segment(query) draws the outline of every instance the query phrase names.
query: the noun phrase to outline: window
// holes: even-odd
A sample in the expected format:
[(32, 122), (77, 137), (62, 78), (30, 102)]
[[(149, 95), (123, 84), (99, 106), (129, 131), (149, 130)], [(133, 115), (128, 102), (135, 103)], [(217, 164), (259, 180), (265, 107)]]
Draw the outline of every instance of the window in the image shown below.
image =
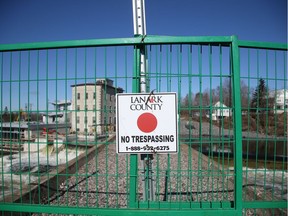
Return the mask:
[(80, 93), (77, 93), (77, 99), (80, 100)]
[(110, 106), (110, 113), (112, 113), (112, 106)]
[(86, 92), (86, 99), (88, 99), (88, 92)]
[(93, 123), (96, 123), (96, 117), (94, 115), (92, 122), (93, 120)]
[(88, 110), (88, 105), (85, 105), (85, 110)]
[(87, 116), (85, 116), (84, 119), (84, 123), (87, 124)]
[(96, 99), (96, 92), (93, 92), (93, 99)]
[(80, 110), (80, 105), (77, 105), (77, 110)]
[(77, 116), (77, 123), (80, 123), (80, 118), (81, 117)]

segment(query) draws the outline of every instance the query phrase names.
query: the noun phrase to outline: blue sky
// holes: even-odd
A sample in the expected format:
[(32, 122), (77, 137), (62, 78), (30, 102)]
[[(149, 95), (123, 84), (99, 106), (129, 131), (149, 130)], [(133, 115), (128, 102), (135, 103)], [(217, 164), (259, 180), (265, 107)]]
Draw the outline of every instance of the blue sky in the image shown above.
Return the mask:
[[(87, 0), (83, 1), (67, 0), (0, 0), (0, 44), (47, 41), (125, 37), (133, 37), (132, 0)], [(146, 0), (146, 8), (147, 34), (154, 35), (187, 35), (191, 36), (236, 35), (243, 40), (271, 41), (283, 43), (287, 43), (287, 0), (185, 0)]]
[[(71, 99), (71, 85), (77, 82), (86, 82), (93, 81), (95, 77), (110, 77), (127, 92), (131, 92), (131, 88), (133, 65), (133, 48), (98, 48), (97, 52), (93, 49), (68, 50), (54, 51), (27, 52), (8, 54), (3, 54), (2, 93), (0, 106), (3, 110), (6, 105), (13, 111), (24, 107), (26, 103), (32, 103), (34, 107), (43, 110), (47, 109), (47, 101), (51, 102), (56, 100)], [(132, 0), (87, 0), (83, 1), (53, 0), (0, 0), (0, 44), (6, 44), (89, 39), (133, 37), (133, 27)], [(224, 36), (237, 35), (240, 40), (263, 41), (281, 43), (287, 43), (287, 1), (283, 0), (177, 0), (146, 0), (146, 15), (147, 35), (195, 36)], [(183, 47), (183, 56), (178, 47), (173, 50), (173, 58), (169, 51), (170, 47), (163, 47), (163, 53), (156, 49), (152, 49), (149, 54), (149, 69), (152, 76), (151, 86), (159, 91), (178, 91), (179, 96), (184, 97), (188, 90), (192, 90), (194, 94), (199, 91), (204, 91), (207, 86), (215, 88), (220, 83), (220, 79), (212, 78), (196, 79), (177, 78), (177, 74), (200, 73), (207, 74), (229, 74), (229, 52), (223, 49), (221, 68), (219, 58), (220, 48), (215, 48), (211, 57), (211, 68), (209, 61), (209, 48), (203, 48), (203, 63), (199, 64), (199, 47), (193, 47), (193, 54), (189, 54), (189, 47)], [(250, 71), (254, 72), (255, 79), (251, 81), (251, 87), (255, 86), (260, 75), (256, 75), (257, 71), (265, 72), (267, 80), (272, 76), (268, 84), (274, 88), (283, 88), (284, 84), (283, 80), (276, 83), (272, 79), (274, 74), (283, 79), (283, 54), (279, 55), (276, 68), (274, 53), (256, 53), (251, 50), (251, 54), (245, 52), (244, 57), (251, 55), (251, 61), (250, 66), (244, 65), (243, 80)], [(174, 73), (174, 78), (158, 78), (162, 72)], [(257, 57), (265, 64), (263, 68), (257, 69)], [(193, 57), (192, 63), (186, 60), (188, 56)], [(206, 85), (200, 90), (200, 82)], [(266, 56), (269, 56), (269, 61), (265, 63)], [(10, 94), (5, 94), (8, 89)], [(76, 56), (78, 61), (74, 61)]]

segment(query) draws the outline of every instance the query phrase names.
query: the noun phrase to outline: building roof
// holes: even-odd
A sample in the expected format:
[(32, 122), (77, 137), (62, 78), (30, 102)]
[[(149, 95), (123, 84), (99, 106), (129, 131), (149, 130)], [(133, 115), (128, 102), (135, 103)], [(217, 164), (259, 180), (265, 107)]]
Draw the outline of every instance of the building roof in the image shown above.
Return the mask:
[(219, 101), (215, 103), (213, 107), (225, 107), (226, 109), (227, 106), (225, 104), (220, 102), (221, 101)]
[(284, 93), (287, 99), (288, 97), (288, 89), (284, 90), (286, 89), (280, 89), (278, 90), (273, 90), (269, 91), (269, 97), (275, 97), (284, 96)]
[(76, 84), (70, 86), (72, 87), (85, 86), (94, 86), (98, 84), (95, 83), (79, 83), (81, 84)]
[(25, 121), (21, 122), (23, 121), (18, 122), (14, 121), (16, 122), (3, 122), (0, 124), (0, 128), (8, 128), (6, 127), (13, 128), (21, 128), (25, 129), (23, 128), (28, 128), (28, 122), (23, 122)]
[(65, 104), (71, 105), (71, 100), (61, 100), (59, 101), (51, 102), (51, 104), (56, 105), (67, 105)]
[(82, 83), (71, 85), (72, 89), (73, 87), (88, 86), (103, 86), (107, 85), (105, 86), (115, 89), (117, 89), (117, 92), (122, 93), (124, 90), (122, 88), (113, 86), (113, 80), (107, 78), (105, 79), (97, 79), (96, 82), (90, 83), (92, 82), (86, 83)]
[(57, 116), (62, 117), (63, 116), (63, 112), (56, 112), (58, 113), (54, 112), (49, 112), (51, 113), (44, 113), (43, 116), (54, 117), (52, 116)]

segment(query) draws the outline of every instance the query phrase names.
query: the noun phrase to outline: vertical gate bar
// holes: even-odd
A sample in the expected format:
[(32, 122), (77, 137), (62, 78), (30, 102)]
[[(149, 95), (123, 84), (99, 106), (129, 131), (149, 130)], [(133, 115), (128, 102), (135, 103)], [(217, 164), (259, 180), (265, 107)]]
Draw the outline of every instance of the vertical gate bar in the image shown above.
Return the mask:
[[(1, 76), (0, 83), (0, 105), (1, 117), (2, 120), (3, 107), (3, 88), (4, 66), (4, 54), (5, 53), (1, 52), (0, 70), (0, 78)], [(3, 186), (0, 193), (3, 198), (3, 202), (5, 202), (5, 194)], [(3, 155), (4, 155), (2, 150), (1, 153), (1, 164), (4, 164)], [(2, 165), (0, 169), (2, 171), (0, 172), (7, 175), (6, 171), (5, 174), (4, 171), (4, 166)], [(1, 144), (3, 145), (3, 136), (1, 136), (0, 139)], [(1, 175), (1, 181), (4, 182), (4, 175)], [(2, 129), (3, 127), (3, 121), (1, 120), (0, 124), (1, 126)], [(4, 108), (4, 113), (6, 112), (6, 108)]]
[[(261, 113), (262, 113), (262, 107), (260, 107), (260, 89), (258, 89), (257, 98), (257, 106), (256, 110), (257, 122), (257, 134), (256, 147), (256, 151), (255, 155), (256, 155), (255, 161), (254, 178), (254, 182), (256, 183), (257, 178), (258, 160), (258, 150), (259, 144), (260, 126), (260, 117), (262, 117), (258, 114)], [(256, 55), (256, 63), (257, 81), (257, 86), (260, 78), (259, 63), (259, 51), (257, 48)], [(253, 194), (254, 194), (253, 199), (256, 200), (256, 193), (257, 195), (256, 189), (256, 185), (255, 183)], [(258, 108), (260, 108), (260, 113), (258, 110)], [(254, 212), (256, 212), (255, 209)]]
[[(250, 80), (251, 75), (251, 71), (250, 56), (250, 49), (248, 49), (247, 52), (247, 64), (248, 82), (248, 89), (250, 89), (251, 83), (250, 84), (251, 78)], [(248, 180), (248, 156), (249, 156), (248, 152), (250, 143), (250, 139), (247, 139), (246, 142), (246, 161), (245, 176), (245, 184)], [(248, 194), (248, 189), (246, 186), (244, 189), (245, 192), (244, 193), (243, 201), (245, 201)], [(248, 118), (248, 122), (247, 123), (248, 127), (250, 130), (251, 124), (251, 120), (252, 119)], [(249, 116), (251, 115), (250, 112), (251, 112), (250, 109), (251, 108), (249, 104), (248, 105), (248, 111), (247, 115)], [(248, 94), (248, 101), (251, 101), (250, 94)], [(248, 137), (250, 137), (250, 131), (249, 129), (248, 131)]]
[[(180, 44), (177, 49), (177, 67), (178, 75), (177, 73), (178, 81), (178, 104), (181, 104), (181, 85), (182, 63), (182, 44)], [(177, 196), (176, 200), (181, 204), (181, 200), (182, 194), (181, 195), (182, 187), (182, 179), (181, 160), (181, 148), (179, 148), (177, 166), (177, 182), (176, 186), (177, 190)], [(178, 121), (177, 124), (178, 124), (178, 128), (180, 128), (180, 121)], [(179, 111), (180, 113), (180, 109), (178, 109), (178, 113)], [(177, 113), (177, 115), (179, 115), (181, 114)], [(177, 138), (179, 139), (179, 137)], [(179, 140), (177, 141), (179, 142)], [(177, 132), (178, 134), (178, 131)]]
[[(274, 137), (274, 143), (273, 150), (274, 148), (273, 156), (274, 154), (273, 163), (273, 172), (272, 195), (272, 201), (274, 201), (275, 195), (274, 190), (275, 192), (275, 178), (276, 162), (276, 157), (275, 159), (276, 153), (276, 140)], [(278, 81), (278, 75), (277, 58), (277, 53), (278, 52), (274, 51), (274, 55), (275, 61), (274, 59), (275, 67), (275, 79), (277, 83)], [(275, 119), (275, 123), (274, 136), (278, 135), (277, 134), (277, 127), (279, 123), (278, 118), (273, 118)], [(274, 89), (277, 90), (277, 88)], [(277, 84), (276, 85), (277, 87)]]
[(234, 111), (233, 113), (234, 117), (234, 134), (235, 144), (234, 157), (235, 155), (234, 164), (234, 170), (236, 176), (234, 178), (234, 187), (235, 195), (234, 193), (235, 205), (235, 209), (238, 210), (238, 214), (241, 215), (242, 213), (242, 176), (242, 121), (241, 114), (240, 81), (240, 59), (239, 52), (238, 39), (236, 36), (232, 36), (232, 71), (233, 87), (233, 91), (234, 101), (233, 99)]
[[(115, 172), (116, 186), (116, 208), (119, 208), (119, 186), (118, 188), (119, 182), (119, 167), (118, 158), (118, 154), (116, 154), (116, 159), (115, 157), (116, 165), (115, 163), (116, 168)], [(117, 88), (118, 84), (118, 76), (117, 78), (118, 70), (118, 62), (117, 55), (118, 57), (117, 47), (115, 47), (114, 52), (115, 65), (114, 66), (114, 76), (116, 80), (115, 81), (115, 85)], [(116, 96), (117, 91), (116, 87), (115, 89), (115, 93), (114, 93)], [(113, 112), (115, 112), (115, 110), (113, 107)], [(112, 122), (108, 122), (111, 124), (112, 124)], [(112, 112), (112, 110), (109, 111)]]
[[(37, 96), (36, 102), (37, 100), (36, 104), (37, 114), (37, 119), (38, 123), (40, 121), (39, 116), (40, 112), (39, 114), (39, 77), (40, 65), (39, 67), (40, 61), (40, 52), (41, 51), (37, 50), (37, 64), (36, 68), (37, 72), (36, 79), (36, 88), (37, 94), (36, 98)], [(37, 180), (38, 184), (38, 203), (41, 203), (41, 192), (40, 179), (39, 176)], [(39, 152), (38, 150), (37, 158), (38, 164), (40, 160), (40, 158)], [(37, 131), (39, 131), (39, 124), (37, 124)], [(39, 144), (37, 147), (37, 151), (39, 148)], [(36, 145), (36, 143), (33, 144)]]
[[(9, 102), (10, 108), (9, 106), (10, 112), (10, 120), (9, 118), (10, 123), (10, 137), (11, 135), (12, 133), (11, 134), (12, 130), (11, 127), (12, 123), (10, 122), (14, 121), (12, 119), (12, 101), (11, 97), (12, 93), (12, 85), (11, 87), (12, 79), (12, 63), (13, 65), (12, 57), (12, 51), (10, 54), (10, 65), (9, 70), (10, 68), (10, 75), (9, 73), (10, 78), (9, 83), (9, 90), (10, 98)], [(14, 189), (13, 182), (13, 175), (11, 170), (10, 169), (11, 184), (11, 188), (12, 198), (14, 201), (14, 192), (13, 187)], [(12, 144), (11, 137), (10, 138), (9, 145), (10, 147)], [(12, 168), (12, 159), (10, 165)], [(10, 153), (11, 155), (11, 152)]]
[[(172, 65), (173, 61), (172, 63), (173, 55), (172, 57), (173, 50), (173, 46), (171, 43), (170, 47), (170, 51), (169, 55), (170, 55), (169, 61), (170, 65), (169, 63), (169, 69), (167, 71), (167, 91), (170, 92), (171, 90), (171, 82), (173, 63)], [(168, 60), (168, 57), (167, 58)]]
[[(127, 207), (129, 206), (128, 204), (129, 200), (128, 202), (129, 195), (127, 194), (129, 194), (129, 190), (131, 191), (129, 187), (128, 188), (129, 178), (129, 157), (127, 154), (125, 157), (126, 164), (125, 168), (126, 166), (126, 176), (125, 174), (126, 180), (126, 203)], [(124, 54), (125, 52), (124, 59), (124, 64), (125, 66), (124, 65), (125, 81), (125, 87), (127, 90), (128, 86), (128, 60), (127, 47), (125, 47), (125, 49)], [(135, 62), (135, 59), (134, 60)], [(133, 66), (134, 68), (134, 65)], [(133, 83), (133, 80), (132, 81)]]
[[(45, 78), (46, 89), (45, 94), (46, 105), (45, 112), (46, 116), (48, 116), (49, 108), (49, 99), (48, 94), (49, 90), (48, 86), (49, 74), (49, 54), (48, 50), (46, 50), (45, 55), (45, 65), (46, 63), (45, 73), (46, 77)], [(50, 190), (47, 190), (47, 197), (50, 197)], [(45, 156), (46, 156), (46, 160), (49, 161), (49, 159), (47, 155), (48, 151), (45, 152), (47, 152)], [(47, 186), (49, 189), (50, 185), (50, 181), (47, 182)], [(47, 202), (49, 206), (50, 204), (50, 200), (49, 198)], [(46, 118), (46, 122), (44, 123), (48, 124), (48, 118)], [(47, 173), (47, 179), (49, 179), (49, 173)], [(47, 136), (46, 138), (46, 142), (48, 143)], [(39, 146), (39, 141), (38, 144), (37, 142), (38, 146)]]
[[(18, 99), (18, 103), (19, 103), (18, 107), (19, 111), (18, 110), (19, 119), (18, 126), (20, 129), (21, 115), (21, 81), (20, 83), (21, 77), (21, 59), (22, 55), (20, 54), (23, 52), (19, 52), (19, 57), (18, 65), (19, 63), (18, 72), (18, 83), (19, 81), (18, 88), (19, 86), (18, 95), (19, 93)], [(19, 176), (20, 178), (20, 194), (21, 198), (20, 199), (20, 203), (22, 203), (23, 202), (22, 197), (22, 189), (23, 191), (22, 182), (22, 172), (20, 172)], [(19, 165), (21, 171), (22, 163), (22, 160), (19, 160)], [(21, 152), (20, 150), (19, 152), (19, 158), (21, 158), (22, 157)], [(19, 146), (21, 141), (20, 139), (20, 135), (18, 139), (19, 144)], [(30, 146), (27, 148), (29, 149), (28, 151), (30, 154)], [(29, 94), (29, 89), (28, 92)], [(20, 133), (20, 130), (19, 131)]]
[[(94, 88), (95, 96), (94, 101), (95, 107), (94, 111), (95, 121), (95, 134), (97, 135), (98, 132), (97, 131), (98, 125), (97, 127), (98, 118), (99, 118), (97, 114), (96, 115), (97, 109), (96, 103), (99, 96), (97, 95), (96, 90), (97, 88), (95, 84)], [(96, 208), (100, 207), (99, 206), (99, 190), (98, 186), (99, 182), (99, 174), (97, 173), (95, 177), (95, 189), (97, 193), (95, 194), (96, 198)], [(97, 48), (94, 48), (94, 76), (96, 79), (97, 75)], [(98, 168), (99, 162), (99, 151), (98, 147), (95, 150), (95, 170), (97, 171), (100, 169)], [(75, 88), (75, 92), (77, 89), (78, 88)], [(98, 143), (96, 144), (98, 145)]]
[[(68, 101), (67, 89), (68, 85), (68, 52), (66, 48), (65, 50), (65, 64), (64, 68), (65, 74), (65, 101)], [(68, 205), (68, 195), (69, 197), (68, 189), (69, 185), (68, 187), (68, 169), (66, 169), (65, 176), (65, 180), (63, 182), (63, 186), (66, 186), (67, 190), (65, 193), (65, 201), (67, 207)], [(66, 159), (65, 162), (65, 166), (69, 165), (68, 164), (68, 148), (65, 148), (65, 155)], [(69, 132), (67, 127), (65, 130), (65, 140), (68, 140), (68, 136)], [(68, 114), (66, 109), (65, 111), (65, 123), (69, 122), (68, 121)]]
[[(75, 88), (75, 96), (74, 101), (75, 99), (75, 105), (74, 109), (75, 115), (76, 135), (76, 163), (75, 168), (76, 172), (75, 181), (78, 182), (79, 180), (78, 169), (79, 171), (78, 156), (78, 134), (77, 129), (79, 126), (77, 122), (78, 111), (79, 112), (81, 111), (79, 110), (78, 109), (78, 103), (80, 103), (77, 99), (78, 95), (77, 88)], [(77, 83), (78, 75), (77, 71), (78, 67), (78, 49), (75, 49), (74, 59), (75, 65), (74, 63), (75, 77), (74, 82), (76, 86)], [(76, 187), (76, 197), (80, 196), (79, 195), (79, 184), (77, 184)], [(76, 198), (76, 206), (78, 207), (79, 205), (78, 198)]]
[[(268, 76), (269, 78), (269, 72), (268, 65), (269, 67), (268, 60), (268, 50), (266, 50), (265, 53), (265, 57), (266, 77), (267, 93), (266, 101), (265, 120), (266, 123), (265, 128), (266, 128), (265, 133), (265, 139), (264, 156), (264, 178), (263, 180), (264, 188), (266, 188), (267, 178), (267, 162), (268, 158), (267, 157), (268, 143), (268, 139), (269, 129), (268, 131), (269, 125), (269, 114), (271, 110), (270, 111), (269, 102), (269, 84), (268, 80), (269, 82)], [(266, 200), (266, 190), (264, 190), (263, 195), (263, 200)]]
[[(203, 192), (202, 194), (203, 188), (203, 182), (201, 179), (203, 179), (202, 167), (203, 165), (203, 154), (202, 156), (203, 148), (203, 130), (202, 132), (203, 126), (203, 91), (202, 87), (203, 83), (203, 70), (202, 72), (203, 67), (202, 63), (203, 54), (202, 45), (199, 45), (198, 48), (198, 60), (199, 78), (199, 89), (200, 95), (199, 112), (199, 133), (200, 151), (202, 153), (198, 154), (200, 158), (198, 164), (198, 181), (200, 180), (200, 185), (198, 182), (197, 186), (197, 192), (201, 191), (200, 192), (200, 201), (204, 200), (203, 199)], [(198, 188), (199, 184), (200, 186), (200, 191)]]
[[(88, 171), (88, 158), (87, 153), (88, 149), (87, 147), (88, 143), (88, 139), (87, 135), (88, 131), (88, 121), (89, 123), (87, 112), (89, 112), (89, 109), (87, 99), (88, 99), (86, 96), (87, 92), (87, 87), (85, 84), (85, 98), (86, 98), (85, 103), (87, 107), (85, 107), (86, 124), (85, 125), (86, 134), (85, 139), (85, 170), (83, 178), (85, 178), (85, 187), (86, 191), (88, 191), (88, 177), (87, 179)], [(87, 81), (87, 49), (89, 48), (84, 48), (84, 82), (86, 85)], [(88, 206), (88, 194), (87, 192), (85, 198), (86, 200), (86, 206)], [(105, 86), (106, 88), (106, 85)]]
[[(287, 68), (287, 56), (285, 51), (283, 54), (283, 61), (284, 69), (283, 67), (284, 75), (284, 111), (284, 129), (283, 127), (284, 133), (284, 137), (286, 132), (286, 137), (288, 136), (288, 121), (287, 117), (288, 111), (287, 103), (285, 103), (285, 101), (288, 101), (287, 88)], [(283, 156), (282, 165), (282, 182), (284, 182), (284, 176), (285, 164), (287, 167), (287, 161), (286, 163), (284, 158)], [(287, 146), (288, 142), (286, 138), (286, 143), (285, 140), (283, 143), (284, 147), (283, 152), (287, 152)], [(281, 187), (282, 195), (281, 197), (284, 201), (284, 184), (282, 184), (282, 189)], [(287, 168), (286, 169), (287, 171)]]
[[(171, 85), (169, 85), (169, 82), (171, 82), (172, 64), (172, 46), (171, 44), (167, 46), (166, 47), (166, 91), (171, 91)], [(170, 192), (170, 196), (168, 199), (169, 192), (173, 191), (172, 190), (171, 181), (171, 158), (170, 154), (168, 154), (167, 159), (167, 164), (165, 174), (166, 180), (167, 178), (165, 187), (166, 189), (165, 193), (166, 201), (171, 201), (172, 197)], [(169, 191), (168, 189), (169, 186)]]
[[(267, 180), (266, 178), (267, 174), (267, 159), (268, 141), (268, 127), (270, 127), (266, 124), (268, 124), (269, 115), (270, 109), (269, 111), (269, 106), (268, 102), (269, 98), (268, 96), (266, 99), (266, 112), (265, 110), (266, 116), (265, 123), (266, 121), (265, 129), (266, 127), (265, 135), (265, 139), (264, 156), (264, 180), (263, 185), (264, 183), (264, 188), (266, 188), (266, 184)], [(265, 51), (266, 74), (266, 78), (267, 90), (269, 85), (268, 80), (268, 71), (269, 73), (268, 66), (269, 66), (268, 61), (268, 50)], [(263, 199), (264, 201), (266, 198), (266, 190), (264, 190)], [(269, 95), (269, 92), (267, 92), (267, 95)]]
[[(219, 46), (218, 54), (219, 56), (219, 72), (221, 75), (222, 61), (222, 49), (220, 45)], [(221, 157), (220, 150), (219, 152), (218, 150), (217, 159), (217, 170), (223, 170), (223, 167), (221, 167), (221, 163), (220, 162)], [(223, 192), (224, 194), (223, 190), (221, 194), (219, 197), (218, 195), (216, 201), (223, 200)], [(219, 179), (221, 178), (217, 178), (216, 191), (219, 191)], [(223, 149), (222, 145), (223, 146), (221, 142), (219, 143), (219, 151), (220, 149), (221, 146), (221, 149)], [(223, 171), (222, 173), (222, 181), (223, 179)], [(220, 132), (220, 127), (219, 130)], [(223, 189), (223, 187), (221, 188)]]
[[(157, 83), (156, 87), (157, 91), (160, 91), (158, 92), (162, 91), (161, 86), (161, 75), (163, 71), (162, 68), (162, 56), (164, 55), (164, 51), (163, 53), (162, 51), (163, 48), (161, 44), (160, 49), (160, 56), (159, 63), (160, 61), (159, 65), (160, 64), (159, 68), (159, 72), (158, 74), (158, 69), (156, 71), (156, 75)], [(157, 54), (156, 53), (156, 60), (158, 60), (157, 56), (159, 55)], [(156, 48), (157, 52), (158, 53), (158, 49), (157, 50)], [(155, 67), (158, 68), (157, 66)]]
[[(136, 208), (137, 206), (137, 181), (138, 161), (138, 155), (136, 154), (131, 154), (130, 157), (130, 181), (129, 200), (129, 207), (132, 208)], [(139, 58), (140, 54), (140, 50), (135, 47), (134, 48), (134, 62), (133, 75), (132, 86), (132, 90), (134, 93), (138, 93), (139, 91), (139, 84), (138, 80), (139, 76), (139, 70), (140, 60)]]
[[(189, 63), (188, 70), (189, 78), (188, 76), (189, 82), (189, 86), (188, 90), (189, 92), (188, 109), (189, 121), (188, 119), (189, 133), (189, 156), (189, 167), (188, 165), (189, 173), (189, 179), (190, 177), (189, 187), (190, 191), (194, 190), (193, 189), (193, 162), (193, 158), (192, 149), (192, 145), (191, 136), (193, 140), (192, 125), (192, 118), (193, 112), (192, 107), (193, 103), (192, 92), (192, 84), (193, 66), (193, 55), (192, 50), (193, 52), (193, 47), (191, 44), (188, 49), (188, 61)], [(193, 197), (192, 193), (190, 193), (190, 201), (193, 201)]]
[[(108, 154), (109, 156), (108, 149), (108, 145), (106, 137), (105, 139), (105, 172), (106, 170), (105, 177), (105, 193), (106, 197), (105, 208), (109, 207), (108, 206), (109, 198), (109, 172), (108, 165), (109, 161)], [(107, 130), (107, 118), (108, 120), (107, 111), (107, 100), (106, 96), (107, 90), (107, 84), (105, 84), (104, 87), (104, 89), (100, 91), (104, 91), (103, 94), (102, 98), (104, 107), (102, 108), (101, 106), (101, 113), (105, 114), (104, 115), (103, 117), (101, 117), (101, 121), (103, 121), (104, 125), (104, 132), (106, 136)], [(107, 61), (107, 47), (104, 47), (104, 76), (106, 80), (107, 74), (107, 66), (108, 68)], [(104, 120), (103, 118), (104, 117)]]
[[(30, 116), (30, 85), (30, 78), (31, 62), (31, 51), (29, 51), (28, 54), (28, 67), (27, 65), (28, 73), (28, 85), (27, 89), (28, 93), (28, 97), (27, 99), (28, 101), (26, 115), (28, 115), (28, 119)], [(29, 191), (31, 191), (31, 160), (30, 151), (28, 155), (29, 171), (29, 177), (28, 179)], [(29, 195), (29, 202), (32, 203), (32, 196), (30, 192)], [(30, 145), (30, 133), (28, 133), (28, 145)], [(21, 162), (21, 159), (20, 160)]]
[[(55, 74), (56, 72), (55, 79), (55, 91), (58, 92), (58, 55), (59, 51), (60, 50), (56, 49), (55, 64)], [(58, 158), (58, 151), (57, 153), (58, 145), (58, 135), (56, 132), (56, 141), (57, 139), (56, 146), (56, 174), (57, 172), (56, 181), (56, 182), (58, 186), (59, 179), (59, 175)], [(58, 94), (56, 94), (55, 97), (55, 103), (57, 103), (58, 99)], [(59, 187), (56, 187), (56, 193), (59, 194)], [(58, 122), (56, 122), (56, 131), (58, 131)], [(59, 205), (59, 196), (57, 196), (57, 205)], [(58, 113), (58, 112), (57, 108), (56, 111), (56, 117)]]
[[(231, 83), (233, 82), (233, 78), (232, 77), (234, 72), (233, 71), (233, 61), (232, 46), (232, 42), (229, 46), (229, 76), (228, 80), (229, 84), (229, 93), (228, 98), (229, 107), (232, 107), (231, 100)], [(227, 161), (227, 169), (226, 171), (228, 175), (230, 175), (230, 171), (229, 168), (231, 165), (230, 154), (228, 154), (226, 159)], [(228, 133), (228, 137), (230, 137), (235, 133), (234, 128), (232, 125), (233, 133), (229, 132), (231, 131), (231, 125), (229, 121), (228, 129), (229, 129)], [(232, 145), (236, 146), (235, 135), (233, 141), (229, 140), (228, 144), (228, 148), (231, 149), (231, 143), (232, 141)], [(224, 134), (224, 122), (222, 118), (221, 121), (221, 134)], [(229, 198), (228, 189), (229, 191), (229, 186), (230, 185), (226, 184), (226, 197), (227, 201)], [(234, 179), (233, 177), (234, 183), (234, 189), (235, 187), (235, 170), (234, 171), (233, 170)], [(235, 158), (234, 156), (234, 161), (232, 161), (232, 166), (235, 168)], [(224, 102), (226, 95), (225, 94), (222, 94), (222, 98)], [(226, 77), (226, 80), (224, 80), (224, 85), (226, 85), (225, 81), (228, 79)], [(235, 123), (234, 113), (233, 115), (233, 120)], [(234, 191), (234, 202), (235, 200), (235, 189)], [(224, 150), (225, 146), (223, 143), (223, 148)], [(223, 81), (222, 79), (222, 83), (223, 85)], [(233, 107), (234, 109), (234, 105), (233, 103)], [(234, 112), (235, 114), (235, 109)]]
[[(267, 173), (267, 156), (268, 138), (268, 129), (269, 125), (268, 122), (270, 109), (268, 103), (269, 105), (269, 99), (268, 96), (265, 100), (265, 134), (264, 159), (264, 169), (263, 174), (264, 172), (263, 183), (265, 189), (266, 187), (267, 178), (266, 180)], [(265, 53), (265, 62), (266, 80), (267, 91), (266, 93), (269, 97), (269, 93), (268, 89), (269, 87), (268, 76), (268, 64), (268, 50), (266, 50)], [(263, 195), (263, 200), (267, 199), (266, 198), (266, 190), (264, 190)]]
[[(211, 191), (215, 190), (214, 189), (213, 187), (214, 173), (213, 167), (214, 163), (213, 164), (214, 159), (213, 156), (214, 140), (212, 132), (212, 118), (211, 116), (213, 103), (212, 98), (212, 47), (210, 43), (208, 46), (209, 51), (208, 49), (209, 56), (208, 54), (209, 64), (209, 87), (207, 88), (211, 89), (209, 91), (210, 96), (209, 99), (209, 138), (208, 156), (209, 154), (208, 160), (207, 173), (208, 177), (207, 182), (208, 182), (207, 187), (207, 191), (209, 191), (209, 180), (211, 179)], [(214, 201), (214, 196), (212, 196), (212, 201)], [(209, 166), (211, 164), (211, 168), (209, 171)], [(205, 114), (206, 112), (208, 110), (205, 110)], [(211, 178), (210, 177), (209, 175), (211, 175)]]

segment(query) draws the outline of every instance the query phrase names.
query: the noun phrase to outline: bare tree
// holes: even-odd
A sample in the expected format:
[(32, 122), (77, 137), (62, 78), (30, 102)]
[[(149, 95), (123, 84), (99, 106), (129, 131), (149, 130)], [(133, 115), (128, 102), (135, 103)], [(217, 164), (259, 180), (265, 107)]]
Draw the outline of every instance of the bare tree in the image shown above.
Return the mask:
[(246, 83), (242, 80), (240, 82), (240, 89), (241, 99), (242, 109), (247, 109), (249, 105), (249, 95), (250, 93), (249, 88)]
[(191, 111), (191, 107), (193, 102), (194, 96), (195, 95), (191, 92), (192, 93), (187, 93), (185, 97), (181, 100), (181, 114), (183, 115), (187, 115), (191, 116), (192, 115)]
[(200, 92), (196, 93), (193, 103), (194, 106), (208, 106), (210, 102), (209, 90), (207, 89), (203, 92), (205, 93)]
[(194, 95), (191, 91), (191, 93), (187, 93), (186, 95), (182, 100), (182, 107), (190, 107), (192, 105), (194, 97)]

